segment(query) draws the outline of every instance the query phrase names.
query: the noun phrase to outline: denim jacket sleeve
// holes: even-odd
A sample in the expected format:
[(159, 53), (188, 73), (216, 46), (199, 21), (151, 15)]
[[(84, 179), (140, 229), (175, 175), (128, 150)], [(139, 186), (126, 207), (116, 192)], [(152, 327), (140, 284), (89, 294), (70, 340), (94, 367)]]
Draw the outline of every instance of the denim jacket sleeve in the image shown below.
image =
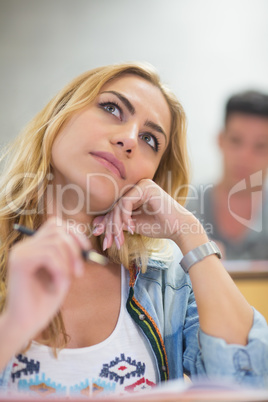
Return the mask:
[(203, 362), (204, 371), (208, 377), (218, 377), (225, 378), (229, 377), (237, 383), (257, 387), (268, 387), (268, 326), (263, 316), (254, 309), (254, 317), (253, 324), (248, 337), (248, 344), (245, 346), (233, 344), (227, 344), (224, 340), (210, 336), (199, 330), (199, 337), (200, 349)]
[[(248, 344), (245, 346), (232, 344), (228, 344), (222, 339), (207, 335), (200, 328), (197, 307), (191, 284), (188, 276), (184, 274), (182, 270), (178, 265), (177, 261), (181, 260), (175, 247), (174, 252), (174, 259), (166, 273), (166, 281), (165, 314), (167, 316), (165, 328), (165, 342), (169, 357), (171, 377), (175, 378), (182, 375), (182, 371), (193, 378), (196, 377), (205, 377), (211, 379), (224, 378), (229, 382), (257, 387), (261, 387), (268, 386), (268, 326), (263, 316), (253, 308), (254, 314), (254, 320), (248, 338)], [(182, 366), (177, 363), (174, 354), (180, 357), (180, 351), (182, 358)]]

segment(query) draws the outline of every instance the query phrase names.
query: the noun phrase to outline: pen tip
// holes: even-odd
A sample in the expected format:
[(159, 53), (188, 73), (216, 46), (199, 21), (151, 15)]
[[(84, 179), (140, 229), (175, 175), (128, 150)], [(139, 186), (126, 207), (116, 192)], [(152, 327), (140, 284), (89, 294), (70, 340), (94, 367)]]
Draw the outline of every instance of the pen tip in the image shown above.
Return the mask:
[(93, 262), (97, 263), (101, 265), (107, 265), (109, 261), (108, 258), (99, 253), (94, 250), (91, 250), (87, 251), (83, 250), (82, 253), (85, 260), (89, 262)]

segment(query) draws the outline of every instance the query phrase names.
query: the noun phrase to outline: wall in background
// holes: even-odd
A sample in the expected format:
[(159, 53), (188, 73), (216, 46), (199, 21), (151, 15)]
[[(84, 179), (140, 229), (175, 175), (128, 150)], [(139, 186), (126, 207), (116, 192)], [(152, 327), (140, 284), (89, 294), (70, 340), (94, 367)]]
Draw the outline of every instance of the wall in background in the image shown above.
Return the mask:
[(107, 0), (0, 0), (0, 128), (0, 146), (17, 135), (20, 130), (48, 101), (60, 88), (77, 75), (96, 66), (124, 61), (148, 61), (156, 67), (165, 83), (171, 87), (184, 106), (188, 119), (188, 140), (193, 172), (193, 182), (213, 182), (220, 174), (220, 157), (216, 142), (216, 135), (222, 125), (222, 113), (225, 100), (232, 92), (249, 88), (255, 88), (268, 92), (268, 49), (267, 45), (268, 31), (268, 0), (116, 0), (112, 2)]

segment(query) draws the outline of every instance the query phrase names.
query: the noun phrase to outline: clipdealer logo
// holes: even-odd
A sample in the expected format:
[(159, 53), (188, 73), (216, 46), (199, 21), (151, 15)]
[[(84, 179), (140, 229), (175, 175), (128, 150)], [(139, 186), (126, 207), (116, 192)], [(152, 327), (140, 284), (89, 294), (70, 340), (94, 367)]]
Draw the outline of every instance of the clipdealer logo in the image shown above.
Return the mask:
[[(263, 178), (262, 171), (259, 171), (249, 176), (249, 183), (251, 191), (251, 209), (250, 218), (246, 219), (240, 216), (236, 213), (232, 211), (231, 206), (230, 208), (231, 197), (241, 191), (248, 189), (246, 180), (244, 179), (237, 183), (230, 191), (228, 197), (228, 208), (232, 216), (239, 222), (250, 229), (258, 232), (262, 232), (262, 190)], [(258, 216), (256, 216), (256, 211), (258, 211)]]

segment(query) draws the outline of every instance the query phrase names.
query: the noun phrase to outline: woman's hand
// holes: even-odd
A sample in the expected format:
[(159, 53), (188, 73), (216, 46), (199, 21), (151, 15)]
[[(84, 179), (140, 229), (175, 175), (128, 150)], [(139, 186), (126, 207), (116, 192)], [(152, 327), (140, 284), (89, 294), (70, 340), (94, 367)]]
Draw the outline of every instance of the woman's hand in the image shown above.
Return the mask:
[(24, 240), (16, 244), (11, 250), (8, 263), (8, 291), (6, 308), (4, 313), (3, 313), (6, 325), (6, 329), (12, 333), (14, 338), (16, 330), (19, 338), (17, 347), (15, 344), (17, 340), (13, 339), (15, 349), (22, 347), (24, 343), (28, 341), (38, 334), (49, 322), (59, 309), (68, 290), (71, 281), (73, 277), (80, 277), (83, 273), (83, 262), (81, 256), (81, 248), (88, 249), (91, 245), (86, 237), (73, 233), (67, 233), (63, 223), (59, 227), (54, 220), (50, 219), (37, 231), (35, 235)]
[(96, 217), (93, 222), (94, 226), (94, 235), (99, 235), (105, 232), (105, 237), (103, 247), (105, 249), (111, 247), (114, 240), (118, 249), (124, 242), (124, 230), (132, 233), (136, 233), (150, 237), (159, 238), (169, 238), (174, 240), (181, 246), (184, 241), (184, 235), (188, 236), (190, 232), (199, 231), (201, 234), (204, 230), (195, 217), (178, 203), (154, 182), (148, 179), (143, 179), (120, 198), (111, 211), (105, 215)]
[[(201, 224), (193, 215), (180, 205), (151, 180), (141, 180), (117, 202), (113, 209), (106, 215), (95, 218), (94, 223), (95, 227), (94, 234), (98, 235), (105, 232), (104, 248), (110, 247), (115, 240), (118, 249), (124, 243), (124, 231), (134, 232), (150, 237), (169, 238), (175, 241), (184, 255), (195, 248), (207, 242), (208, 238)], [(201, 329), (207, 334), (222, 338), (228, 343), (246, 344), (248, 333), (252, 324), (252, 310), (239, 291), (217, 257), (215, 255), (211, 255), (192, 266), (189, 272), (198, 308)]]

